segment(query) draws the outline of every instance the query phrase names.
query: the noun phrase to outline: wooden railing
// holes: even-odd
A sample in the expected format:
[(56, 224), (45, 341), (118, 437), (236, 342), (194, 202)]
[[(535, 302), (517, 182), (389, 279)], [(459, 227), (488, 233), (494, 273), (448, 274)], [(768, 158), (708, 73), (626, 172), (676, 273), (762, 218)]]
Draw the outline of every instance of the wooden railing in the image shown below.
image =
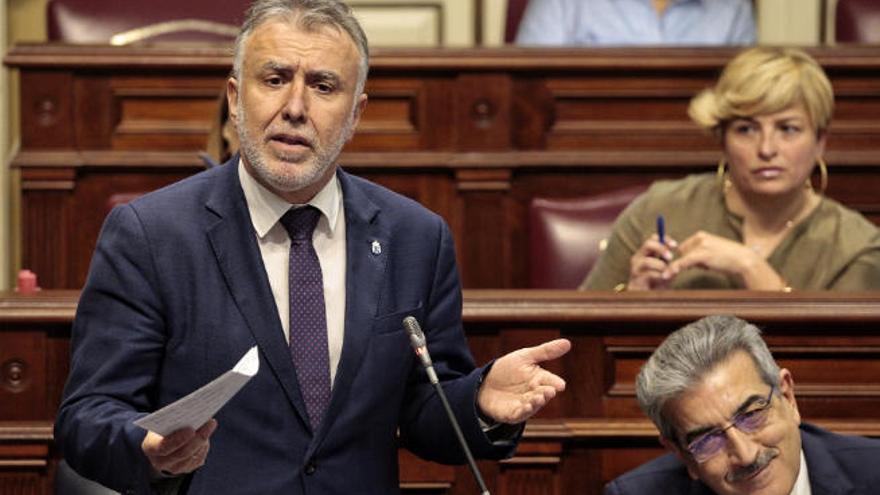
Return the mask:
[[(804, 419), (837, 432), (880, 437), (880, 330), (880, 293), (823, 293), (675, 292), (618, 294), (558, 291), (465, 290), (463, 317), (468, 340), (478, 363), (518, 348), (561, 336), (573, 340), (572, 352), (547, 367), (567, 379), (568, 389), (529, 423), (515, 458), (500, 463), (480, 462), (493, 494), (600, 494), (603, 483), (662, 453), (654, 428), (636, 407), (632, 383), (638, 368), (669, 331), (709, 313), (735, 314), (761, 326), (778, 362), (794, 373), (799, 409)], [(58, 454), (52, 439), (52, 424), (68, 369), (69, 333), (78, 298), (76, 291), (44, 291), (32, 296), (0, 294), (0, 493), (48, 494)], [(406, 494), (475, 494), (474, 485), (467, 468), (442, 466), (422, 461), (401, 451), (401, 484)]]

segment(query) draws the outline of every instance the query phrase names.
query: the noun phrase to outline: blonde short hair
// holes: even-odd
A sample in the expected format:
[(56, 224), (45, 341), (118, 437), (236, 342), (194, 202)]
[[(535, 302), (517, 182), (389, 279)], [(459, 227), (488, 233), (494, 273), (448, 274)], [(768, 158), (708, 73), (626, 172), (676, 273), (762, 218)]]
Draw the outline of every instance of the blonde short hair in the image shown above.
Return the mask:
[(728, 122), (736, 118), (757, 116), (777, 112), (801, 103), (805, 108), (817, 133), (822, 133), (828, 128), (833, 110), (834, 100), (832, 85), (821, 66), (809, 55), (800, 49), (773, 47), (754, 47), (741, 52), (727, 64), (715, 86), (704, 90), (692, 98), (688, 110), (689, 117), (701, 127), (721, 133)]

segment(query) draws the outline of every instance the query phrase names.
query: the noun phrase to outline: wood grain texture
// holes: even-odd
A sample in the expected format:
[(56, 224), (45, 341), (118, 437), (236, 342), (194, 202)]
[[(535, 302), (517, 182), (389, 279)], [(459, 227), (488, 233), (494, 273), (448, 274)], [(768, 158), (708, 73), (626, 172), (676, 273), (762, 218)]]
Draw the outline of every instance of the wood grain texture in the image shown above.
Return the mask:
[[(348, 170), (410, 196), (442, 216), (452, 228), (464, 284), (468, 288), (523, 288), (528, 284), (527, 209), (531, 198), (586, 196), (614, 189), (713, 169), (719, 157), (718, 144), (688, 121), (685, 110), (690, 96), (712, 83), (722, 65), (737, 51), (729, 48), (535, 49), (510, 47), (487, 49), (374, 49), (367, 89), (370, 99), (359, 127), (339, 162)], [(21, 172), (23, 262), (40, 275), (43, 287), (77, 289), (83, 282), (92, 250), (111, 195), (142, 194), (201, 170), (197, 152), (204, 147), (230, 64), (227, 45), (114, 47), (89, 45), (27, 44), (14, 47), (3, 60), (21, 72), (22, 145), (11, 164)], [(874, 47), (846, 47), (809, 50), (826, 68), (835, 86), (837, 105), (826, 157), (832, 174), (827, 194), (880, 224), (880, 136), (880, 52)], [(54, 223), (50, 230), (38, 222), (44, 218)]]
[[(626, 294), (519, 290), (466, 290), (464, 296), (463, 320), (469, 344), (477, 362), (483, 363), (506, 352), (562, 336), (573, 340), (573, 350), (565, 357), (546, 366), (567, 379), (568, 389), (528, 424), (515, 457), (500, 463), (481, 461), (480, 466), (492, 493), (542, 495), (576, 493), (599, 494), (605, 482), (662, 453), (656, 430), (636, 406), (632, 384), (639, 367), (668, 332), (707, 313), (734, 313), (761, 326), (777, 360), (794, 374), (799, 408), (805, 420), (839, 433), (880, 437), (880, 391), (876, 384), (880, 354), (880, 293), (803, 293), (775, 294), (734, 291), (639, 293)], [(9, 373), (0, 376), (0, 489), (14, 485), (28, 494), (44, 493), (42, 487), (50, 486), (57, 453), (52, 440), (52, 424), (68, 369), (69, 335), (78, 292), (46, 290), (31, 296), (0, 292), (0, 364), (15, 359), (28, 367), (28, 387), (9, 387)], [(400, 453), (402, 490), (407, 494), (475, 494), (476, 487), (467, 468), (442, 466), (422, 461), (404, 451)]]

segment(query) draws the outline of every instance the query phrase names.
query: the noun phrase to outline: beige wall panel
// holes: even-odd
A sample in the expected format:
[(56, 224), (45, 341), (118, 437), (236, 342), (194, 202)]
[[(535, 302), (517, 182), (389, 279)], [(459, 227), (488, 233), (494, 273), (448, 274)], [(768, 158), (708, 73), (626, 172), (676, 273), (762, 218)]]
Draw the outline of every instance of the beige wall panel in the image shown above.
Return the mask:
[(46, 16), (46, 0), (6, 0), (7, 10), (6, 24), (8, 31), (7, 40), (12, 44), (23, 41), (41, 41), (47, 39)]
[(825, 39), (823, 40), (825, 44), (831, 45), (835, 44), (835, 15), (837, 3), (837, 0), (825, 0), (825, 5), (826, 5), (824, 22), (825, 26)]
[[(0, 93), (5, 107), (0, 114), (6, 119), (4, 124), (0, 124), (0, 150), (3, 161), (0, 177), (0, 289), (10, 287), (13, 282), (13, 275), (18, 268), (20, 258), (19, 225), (19, 199), (18, 188), (12, 185), (17, 182), (17, 174), (10, 174), (7, 163), (18, 141), (19, 131), (18, 79), (17, 71), (4, 71), (0, 76)], [(6, 48), (19, 42), (42, 41), (47, 39), (46, 18), (46, 0), (2, 0), (3, 17), (0, 21), (2, 33), (0, 44), (5, 43)]]
[(430, 47), (443, 46), (443, 29), (442, 14), (440, 6), (379, 7), (369, 6), (358, 6), (356, 10), (356, 14), (368, 37), (371, 46), (403, 46)]
[(483, 44), (486, 46), (498, 46), (504, 44), (504, 35), (506, 24), (507, 4), (507, 0), (482, 0), (483, 4), (483, 17), (482, 21), (483, 37)]
[(372, 45), (377, 46), (424, 46), (425, 33), (417, 32), (421, 27), (417, 25), (409, 25), (410, 21), (421, 22), (426, 11), (436, 12), (438, 34), (434, 46), (473, 46), (475, 38), (474, 33), (475, 24), (474, 0), (347, 0), (362, 22)]
[(760, 44), (777, 45), (799, 45), (804, 46), (817, 45), (821, 43), (820, 37), (822, 13), (822, 0), (758, 0), (756, 4), (756, 12), (758, 20), (758, 39)]
[[(10, 236), (11, 202), (12, 192), (9, 180), (9, 169), (7, 164), (9, 160), (9, 127), (8, 102), (11, 96), (8, 92), (9, 71), (4, 66), (0, 66), (0, 81), (3, 81), (3, 92), (0, 96), (0, 156), (2, 160), (0, 164), (0, 290), (9, 289), (10, 270), (12, 246)], [(7, 25), (6, 20), (7, 0), (0, 0), (0, 54), (5, 54), (7, 45)]]

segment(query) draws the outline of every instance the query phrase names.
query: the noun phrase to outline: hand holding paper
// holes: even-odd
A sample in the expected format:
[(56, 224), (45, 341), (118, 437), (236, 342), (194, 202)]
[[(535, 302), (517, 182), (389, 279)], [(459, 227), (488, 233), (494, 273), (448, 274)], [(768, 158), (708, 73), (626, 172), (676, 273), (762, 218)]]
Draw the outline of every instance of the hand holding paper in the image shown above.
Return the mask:
[(210, 419), (259, 371), (258, 347), (254, 346), (242, 357), (232, 370), (228, 371), (211, 382), (186, 396), (134, 422), (134, 424), (163, 436), (167, 436), (177, 430), (188, 427), (194, 430), (202, 426)]
[(149, 460), (156, 475), (169, 476), (181, 475), (194, 471), (204, 464), (210, 449), (210, 438), (218, 426), (217, 420), (211, 419), (196, 431), (190, 428), (180, 429), (165, 437), (149, 430), (141, 445), (143, 452)]
[(175, 475), (190, 472), (204, 464), (210, 445), (209, 439), (217, 427), (217, 422), (211, 418), (259, 371), (258, 349), (254, 346), (245, 354), (233, 368), (206, 385), (177, 401), (155, 412), (136, 421), (136, 425), (149, 430), (142, 444), (142, 449), (156, 471), (165, 475)]

